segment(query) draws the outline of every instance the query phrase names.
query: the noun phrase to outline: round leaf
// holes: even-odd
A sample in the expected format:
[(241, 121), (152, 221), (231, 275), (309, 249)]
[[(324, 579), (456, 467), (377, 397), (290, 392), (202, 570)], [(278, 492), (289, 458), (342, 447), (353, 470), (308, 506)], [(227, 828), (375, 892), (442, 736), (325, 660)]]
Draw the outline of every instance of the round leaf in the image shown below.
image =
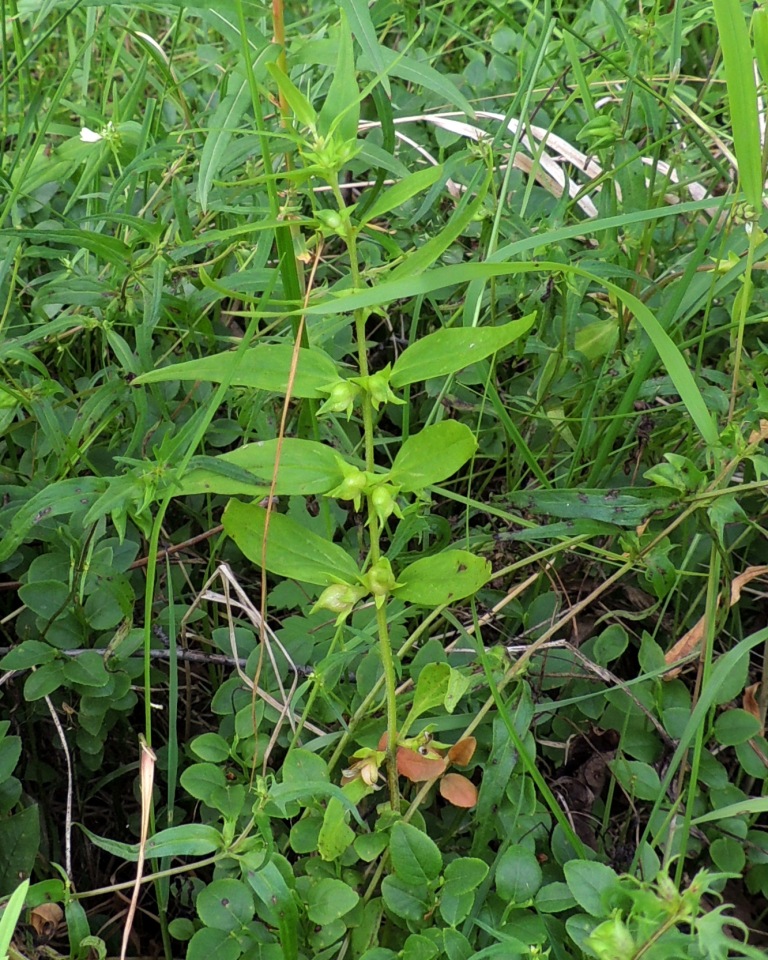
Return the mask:
[(439, 789), (441, 796), (453, 805), (461, 808), (470, 809), (477, 804), (478, 791), (474, 784), (461, 774), (449, 773), (442, 778), (439, 784)]
[(518, 844), (510, 846), (502, 855), (497, 865), (495, 880), (497, 893), (505, 900), (517, 904), (523, 903), (534, 897), (542, 883), (542, 870), (534, 853), (528, 848)]
[(215, 880), (202, 890), (197, 898), (196, 905), (199, 917), (206, 926), (222, 931), (232, 931), (237, 930), (253, 918), (255, 910), (252, 893), (247, 885), (240, 881), (232, 878)]
[(343, 881), (331, 878), (324, 878), (310, 888), (307, 897), (307, 915), (314, 924), (329, 924), (343, 916), (355, 907), (359, 900), (359, 895)]

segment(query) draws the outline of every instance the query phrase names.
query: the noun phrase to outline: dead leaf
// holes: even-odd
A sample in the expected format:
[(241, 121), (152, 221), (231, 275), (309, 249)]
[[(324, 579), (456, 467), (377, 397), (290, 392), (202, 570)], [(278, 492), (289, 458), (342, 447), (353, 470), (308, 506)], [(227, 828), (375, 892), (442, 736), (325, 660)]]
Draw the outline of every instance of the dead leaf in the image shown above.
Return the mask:
[(455, 744), (450, 748), (447, 754), (447, 758), (450, 763), (460, 766), (465, 766), (470, 763), (475, 751), (477, 744), (476, 738), (472, 737), (466, 737)]
[[(668, 665), (672, 665), (694, 653), (701, 643), (704, 637), (706, 625), (706, 617), (702, 616), (698, 622), (677, 641), (665, 656), (665, 661)], [(740, 600), (742, 588), (748, 583), (755, 579), (768, 573), (768, 565), (750, 566), (731, 581), (729, 607), (734, 606)], [(677, 678), (681, 674), (682, 667), (675, 667), (663, 674), (663, 679), (667, 681)], [(721, 598), (718, 598), (718, 608), (720, 603)]]
[(768, 420), (763, 419), (759, 421), (759, 430), (752, 432), (749, 437), (749, 444), (754, 445), (758, 444), (768, 438)]
[(30, 924), (34, 929), (38, 937), (39, 941), (47, 942), (53, 938), (57, 928), (64, 918), (64, 913), (61, 907), (55, 903), (43, 903), (33, 908), (30, 912)]
[[(760, 713), (760, 709), (758, 701), (759, 691), (761, 684), (757, 682), (746, 688), (743, 695), (742, 705), (744, 710), (752, 715), (762, 723), (762, 719)], [(761, 736), (764, 732), (764, 726), (761, 726)]]
[(440, 780), (439, 789), (441, 796), (453, 805), (461, 808), (470, 809), (476, 805), (478, 797), (478, 791), (474, 784), (461, 774), (449, 773)]

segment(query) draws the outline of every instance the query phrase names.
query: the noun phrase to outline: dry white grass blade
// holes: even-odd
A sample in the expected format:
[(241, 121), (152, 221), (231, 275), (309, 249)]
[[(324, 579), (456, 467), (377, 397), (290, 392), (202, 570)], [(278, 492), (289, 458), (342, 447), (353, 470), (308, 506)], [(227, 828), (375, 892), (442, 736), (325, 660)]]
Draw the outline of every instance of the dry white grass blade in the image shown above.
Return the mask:
[(155, 767), (157, 758), (154, 752), (140, 734), (140, 763), (139, 761), (141, 810), (140, 839), (138, 854), (136, 878), (124, 928), (120, 954), (120, 960), (125, 960), (132, 927), (138, 905), (138, 899), (142, 881), (146, 850), (146, 846), (149, 836), (150, 820)]
[[(512, 160), (513, 166), (532, 176), (547, 190), (559, 198), (566, 188), (569, 194), (588, 217), (595, 217), (599, 214), (594, 198), (583, 192), (590, 182), (602, 176), (604, 171), (594, 158), (586, 154), (561, 137), (542, 127), (526, 123), (520, 132), (521, 121), (490, 111), (477, 110), (476, 117), (504, 124), (513, 136), (519, 135), (519, 142), (528, 154), (518, 150)], [(489, 132), (463, 119), (464, 113), (453, 112), (442, 114), (423, 114), (397, 118), (394, 124), (427, 123), (476, 142), (491, 139)], [(678, 183), (679, 179), (668, 164), (649, 157), (641, 157), (642, 162), (655, 168), (672, 182)], [(683, 186), (694, 200), (707, 199), (711, 194), (701, 183), (693, 182)], [(437, 162), (425, 149), (397, 130), (397, 138), (409, 145), (432, 163)], [(566, 164), (584, 176), (585, 182), (581, 183), (566, 173)], [(461, 193), (462, 188), (451, 181), (447, 186), (454, 199)], [(380, 125), (374, 121), (366, 121), (360, 125), (361, 132)], [(734, 164), (734, 159), (723, 143), (718, 142), (725, 156)], [(665, 200), (670, 203), (679, 203), (679, 196), (667, 193)], [(715, 216), (717, 207), (703, 211)], [(603, 102), (615, 101), (615, 96), (608, 96)], [(615, 188), (620, 195), (620, 187), (615, 183)], [(598, 191), (602, 188), (598, 185), (594, 188)]]
[[(292, 659), (268, 624), (263, 624), (266, 652), (272, 666), (282, 698), (282, 703), (259, 686), (254, 687), (254, 682), (244, 671), (240, 665), (235, 636), (233, 610), (242, 611), (260, 636), (262, 631), (262, 618), (259, 610), (250, 600), (227, 564), (220, 564), (205, 584), (183, 617), (180, 626), (182, 640), (187, 636), (187, 625), (194, 612), (204, 602), (221, 603), (226, 610), (230, 641), (235, 668), (243, 683), (249, 690), (255, 690), (256, 695), (280, 714), (265, 755), (266, 759), (278, 735), (283, 722), (286, 718), (295, 732), (298, 718), (289, 705), (298, 684), (298, 672)], [(293, 680), (289, 691), (285, 690), (274, 652), (274, 647), (282, 654), (293, 675)], [(327, 732), (308, 721), (303, 725), (316, 736), (324, 736)], [(210, 588), (218, 581), (224, 592), (218, 592)]]
[(71, 852), (72, 816), (73, 792), (73, 772), (71, 756), (64, 731), (55, 708), (49, 696), (44, 697), (50, 713), (64, 753), (67, 771), (67, 781), (64, 842), (65, 871), (68, 878), (73, 881)]

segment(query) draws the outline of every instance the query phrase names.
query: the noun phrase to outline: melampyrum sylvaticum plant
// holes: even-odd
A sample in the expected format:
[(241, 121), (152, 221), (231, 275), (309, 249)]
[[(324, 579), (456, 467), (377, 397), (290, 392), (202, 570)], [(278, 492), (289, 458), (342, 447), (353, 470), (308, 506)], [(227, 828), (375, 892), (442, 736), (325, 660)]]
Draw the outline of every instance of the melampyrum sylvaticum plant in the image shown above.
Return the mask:
[[(231, 351), (147, 373), (134, 382), (140, 385), (171, 379), (205, 380), (257, 387), (319, 405), (316, 418), (357, 417), (363, 437), (359, 454), (343, 453), (317, 439), (282, 436), (251, 443), (215, 458), (193, 459), (184, 475), (176, 479), (175, 495), (212, 492), (236, 495), (224, 509), (223, 528), (248, 558), (271, 573), (321, 588), (314, 607), (335, 614), (338, 632), (358, 604), (373, 603), (385, 690), (387, 725), (385, 749), (391, 805), (399, 810), (398, 759), (397, 672), (388, 622), (388, 608), (393, 601), (427, 609), (459, 602), (477, 591), (491, 576), (488, 560), (454, 547), (401, 566), (389, 559), (383, 545), (407, 517), (429, 509), (428, 490), (466, 466), (478, 444), (469, 426), (452, 420), (438, 421), (403, 439), (386, 466), (376, 460), (379, 421), (387, 408), (405, 404), (404, 389), (420, 381), (452, 374), (495, 353), (531, 329), (534, 314), (491, 328), (442, 329), (417, 340), (381, 369), (370, 368), (367, 339), (369, 324), (380, 321), (376, 287), (417, 275), (436, 260), (449, 240), (444, 237), (405, 260), (374, 273), (361, 267), (358, 239), (373, 232), (372, 223), (436, 183), (444, 173), (440, 166), (418, 170), (382, 192), (366, 205), (345, 203), (339, 175), (364, 145), (358, 138), (360, 103), (366, 92), (358, 89), (351, 35), (343, 18), (337, 34), (337, 58), (330, 88), (319, 112), (277, 64), (267, 67), (292, 115), (294, 145), (301, 164), (286, 174), (291, 192), (308, 183), (323, 183), (334, 205), (322, 208), (313, 190), (303, 196), (313, 207), (313, 231), (302, 240), (308, 251), (342, 243), (349, 271), (343, 286), (356, 348), (348, 366), (302, 336), (304, 315), (317, 307), (301, 312), (300, 343), (258, 343), (240, 360)], [(363, 560), (359, 564), (344, 547), (307, 529), (288, 516), (258, 503), (269, 491), (276, 497), (297, 496), (329, 498), (351, 505), (365, 516)], [(425, 676), (417, 688), (415, 706), (419, 713), (443, 703), (454, 709), (458, 673), (442, 664), (443, 670)], [(475, 201), (488, 189), (487, 175)]]

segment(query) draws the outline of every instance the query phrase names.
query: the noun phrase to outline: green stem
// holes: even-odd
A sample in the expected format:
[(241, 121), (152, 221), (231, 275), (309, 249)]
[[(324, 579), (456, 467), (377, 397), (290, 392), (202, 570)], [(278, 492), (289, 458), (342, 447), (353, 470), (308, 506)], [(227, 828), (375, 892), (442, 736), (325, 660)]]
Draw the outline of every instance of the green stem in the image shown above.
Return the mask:
[[(387, 775), (391, 805), (394, 810), (399, 810), (400, 801), (397, 768), (397, 706), (396, 699), (397, 677), (386, 613), (386, 603), (376, 604), (376, 617), (379, 643), (386, 695), (387, 723)], [(346, 225), (344, 236), (350, 260), (350, 271), (354, 289), (362, 288), (357, 251), (357, 232), (349, 220), (347, 209), (335, 173), (328, 178), (340, 214)], [(361, 400), (366, 471), (373, 472), (375, 466), (374, 453), (374, 412), (370, 392), (363, 390)], [(367, 377), (369, 373), (366, 348), (366, 312), (361, 309), (354, 312), (355, 335), (357, 343), (359, 372), (361, 377)], [(380, 536), (381, 532), (377, 514), (369, 497), (366, 497), (370, 543), (370, 564), (376, 564), (381, 558)]]
[(734, 351), (733, 377), (729, 407), (728, 420), (729, 424), (733, 419), (736, 401), (739, 390), (739, 381), (744, 334), (748, 310), (751, 298), (752, 286), (752, 274), (756, 251), (761, 235), (756, 222), (749, 222), (749, 244), (739, 305), (736, 340)]

